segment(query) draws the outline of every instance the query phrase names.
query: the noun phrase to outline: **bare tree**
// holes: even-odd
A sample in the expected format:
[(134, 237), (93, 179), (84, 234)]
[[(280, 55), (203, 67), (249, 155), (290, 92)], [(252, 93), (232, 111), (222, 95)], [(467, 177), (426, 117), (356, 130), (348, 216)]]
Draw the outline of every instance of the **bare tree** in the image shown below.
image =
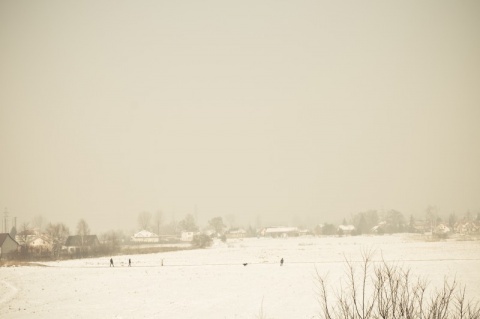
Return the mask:
[(122, 232), (120, 231), (116, 231), (112, 230), (102, 234), (101, 239), (102, 237), (102, 243), (104, 250), (105, 253), (109, 253), (116, 252), (120, 247), (122, 239), (124, 236)]
[(90, 229), (87, 223), (84, 219), (81, 219), (77, 224), (77, 235), (82, 236), (86, 236), (90, 234)]
[(59, 223), (55, 224), (49, 223), (46, 227), (46, 232), (52, 242), (52, 253), (53, 257), (58, 257), (60, 253), (62, 247), (69, 235), (69, 231), (68, 227), (64, 224), (63, 223)]
[(145, 229), (146, 230), (150, 229), (150, 225), (152, 217), (151, 213), (149, 212), (144, 211), (138, 214), (138, 222), (141, 229)]
[(21, 224), (20, 231), (18, 235), (19, 238), (22, 246), (22, 250), (24, 255), (28, 255), (29, 247), (29, 240), (30, 240), (29, 236), (31, 235), (31, 229), (28, 222), (25, 222)]
[(90, 229), (87, 223), (84, 219), (82, 219), (78, 222), (77, 227), (77, 235), (80, 236), (81, 248), (81, 252), (82, 256), (83, 256), (85, 248), (85, 236), (88, 236), (90, 233)]
[(37, 230), (42, 230), (43, 228), (44, 223), (45, 225), (45, 220), (43, 216), (41, 215), (36, 215), (33, 219), (32, 223), (33, 227), (39, 229)]
[(223, 234), (223, 232), (226, 226), (224, 225), (222, 217), (215, 217), (208, 221), (208, 223), (214, 230), (217, 234)]
[(193, 215), (189, 214), (188, 213), (184, 219), (180, 221), (178, 225), (180, 229), (184, 231), (191, 232), (198, 231), (198, 226), (197, 226), (194, 218)]
[(436, 226), (436, 222), (438, 214), (438, 211), (436, 206), (429, 205), (426, 209), (426, 219), (428, 223), (429, 221), (430, 227), (430, 231), (434, 231), (433, 230)]

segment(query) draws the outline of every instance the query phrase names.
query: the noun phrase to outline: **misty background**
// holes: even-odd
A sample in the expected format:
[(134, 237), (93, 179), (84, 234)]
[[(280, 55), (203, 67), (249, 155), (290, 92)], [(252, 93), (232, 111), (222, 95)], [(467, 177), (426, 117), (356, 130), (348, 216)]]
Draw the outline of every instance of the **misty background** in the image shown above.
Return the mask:
[(396, 209), (407, 215), (424, 215), (428, 205), (435, 205), (442, 214), (480, 212), (480, 1), (403, 1), (399, 4), (376, 1), (169, 1), (1, 1), (0, 6), (0, 211), (27, 222), (39, 214), (49, 221), (67, 223), (72, 229), (80, 218), (87, 220), (93, 231), (136, 227), (138, 213), (162, 211), (166, 221), (194, 213), (200, 224), (215, 216), (235, 215), (238, 223), (290, 224), (296, 220), (340, 222), (344, 216), (370, 209)]

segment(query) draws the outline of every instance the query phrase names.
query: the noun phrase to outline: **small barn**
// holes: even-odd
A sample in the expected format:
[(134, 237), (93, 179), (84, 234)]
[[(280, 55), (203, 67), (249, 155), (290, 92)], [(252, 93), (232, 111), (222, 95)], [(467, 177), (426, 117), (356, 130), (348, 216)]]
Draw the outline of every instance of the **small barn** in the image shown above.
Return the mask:
[(19, 246), (19, 244), (12, 237), (9, 233), (0, 233), (0, 259), (4, 259), (8, 258), (17, 253)]
[(355, 226), (353, 225), (339, 225), (338, 228), (338, 232), (343, 235), (352, 235), (352, 234), (355, 230)]
[(299, 231), (297, 227), (289, 227), (280, 226), (276, 227), (268, 227), (262, 230), (261, 235), (267, 237), (298, 237), (299, 235)]
[(230, 229), (226, 234), (226, 238), (245, 238), (246, 236), (246, 231), (243, 229)]

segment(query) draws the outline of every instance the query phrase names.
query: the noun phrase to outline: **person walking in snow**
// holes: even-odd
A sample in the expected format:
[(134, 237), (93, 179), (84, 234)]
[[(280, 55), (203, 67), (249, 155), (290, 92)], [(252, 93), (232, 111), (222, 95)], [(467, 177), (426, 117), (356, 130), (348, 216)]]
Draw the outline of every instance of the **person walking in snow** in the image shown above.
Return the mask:
[(128, 263), (128, 267), (131, 267), (131, 260), (129, 257)]
[(280, 261), (280, 266), (283, 266), (284, 260), (282, 257)]
[(110, 260), (110, 267), (114, 267), (113, 259), (111, 257)]

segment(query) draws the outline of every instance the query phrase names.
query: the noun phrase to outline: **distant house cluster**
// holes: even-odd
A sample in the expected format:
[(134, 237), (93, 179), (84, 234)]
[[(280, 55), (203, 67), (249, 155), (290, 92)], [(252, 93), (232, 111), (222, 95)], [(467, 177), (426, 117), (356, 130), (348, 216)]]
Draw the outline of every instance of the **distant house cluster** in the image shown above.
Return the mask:
[(480, 232), (480, 222), (468, 221), (464, 221), (462, 222), (458, 222), (454, 225), (454, 229), (456, 233), (469, 235), (470, 234), (475, 234)]
[[(37, 229), (31, 229), (18, 232), (13, 228), (11, 233), (0, 233), (0, 259), (25, 258), (35, 258), (64, 257), (78, 258), (98, 255), (107, 252), (110, 244), (118, 247), (122, 245), (155, 244), (169, 242), (180, 242), (181, 238), (174, 236), (160, 236), (152, 232), (146, 230), (142, 230), (132, 235), (129, 241), (119, 237), (111, 238), (102, 237), (102, 241), (95, 235), (70, 235), (59, 238), (53, 238), (48, 234)], [(194, 233), (183, 233), (183, 241), (192, 241)]]
[[(49, 257), (54, 255), (54, 241), (46, 234), (44, 234), (36, 230), (27, 230), (14, 235), (10, 233), (0, 233), (0, 259), (7, 259), (24, 256), (39, 257)], [(65, 241), (61, 246), (61, 255), (78, 257), (79, 256), (87, 256), (97, 251), (100, 246), (99, 240), (96, 235), (77, 236), (68, 236)]]

